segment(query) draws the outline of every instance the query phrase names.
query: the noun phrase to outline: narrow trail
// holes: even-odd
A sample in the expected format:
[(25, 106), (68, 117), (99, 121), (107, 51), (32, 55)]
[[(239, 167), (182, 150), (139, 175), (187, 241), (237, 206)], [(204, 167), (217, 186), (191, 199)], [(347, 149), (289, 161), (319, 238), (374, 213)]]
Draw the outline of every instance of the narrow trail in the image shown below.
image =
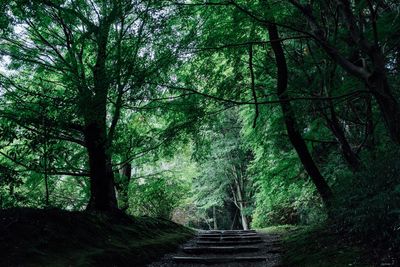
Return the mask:
[(196, 237), (185, 244), (176, 252), (171, 254), (166, 255), (162, 261), (150, 264), (148, 267), (194, 267), (207, 266), (258, 267), (275, 267), (280, 266), (280, 259), (282, 251), (280, 235), (274, 234), (266, 234), (257, 232), (253, 230), (244, 231), (242, 230), (231, 230), (219, 231), (216, 230), (212, 231), (199, 231)]

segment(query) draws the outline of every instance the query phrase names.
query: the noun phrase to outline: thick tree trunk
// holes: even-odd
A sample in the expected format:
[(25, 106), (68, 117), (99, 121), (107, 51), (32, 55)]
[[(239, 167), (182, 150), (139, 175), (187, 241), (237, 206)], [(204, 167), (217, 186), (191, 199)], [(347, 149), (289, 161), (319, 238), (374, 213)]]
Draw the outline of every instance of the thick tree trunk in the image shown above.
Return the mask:
[(87, 209), (101, 211), (113, 211), (117, 210), (117, 204), (114, 186), (114, 176), (111, 165), (111, 159), (109, 155), (107, 155), (105, 133), (103, 129), (98, 123), (94, 122), (88, 124), (85, 131), (85, 141), (87, 148), (89, 158), (91, 197)]
[(289, 138), (299, 157), (305, 169), (311, 178), (325, 205), (329, 208), (333, 195), (331, 189), (320, 172), (307, 148), (306, 144), (297, 128), (295, 118), (287, 92), (288, 74), (286, 60), (276, 25), (272, 24), (268, 24), (267, 27), (272, 48), (276, 58), (278, 76), (277, 81), (277, 91), (280, 102), (280, 104), (283, 114)]
[(384, 70), (374, 72), (367, 82), (369, 89), (379, 105), (382, 116), (384, 119), (386, 127), (389, 133), (392, 140), (399, 144), (400, 144), (400, 110), (399, 105), (396, 99), (393, 95), (386, 77)]
[(93, 69), (93, 92), (87, 89), (83, 93), (82, 99), (87, 100), (81, 104), (85, 120), (85, 141), (89, 157), (91, 196), (87, 209), (102, 211), (113, 211), (118, 210), (114, 184), (114, 175), (111, 163), (111, 153), (110, 149), (112, 142), (112, 137), (107, 136), (107, 124), (106, 120), (107, 114), (107, 99), (110, 83), (110, 79), (106, 66), (108, 37), (110, 28), (110, 22), (103, 22), (96, 31), (96, 42), (97, 46), (96, 57), (96, 62)]

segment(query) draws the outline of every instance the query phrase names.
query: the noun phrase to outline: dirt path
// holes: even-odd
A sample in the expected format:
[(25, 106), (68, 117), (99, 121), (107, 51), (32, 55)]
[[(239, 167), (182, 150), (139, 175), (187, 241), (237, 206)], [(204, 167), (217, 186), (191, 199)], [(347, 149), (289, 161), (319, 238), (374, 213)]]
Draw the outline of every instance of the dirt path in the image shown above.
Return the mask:
[(199, 231), (196, 237), (185, 244), (176, 252), (172, 254), (166, 255), (162, 261), (150, 264), (148, 267), (196, 267), (204, 266), (259, 267), (266, 267), (279, 266), (281, 253), (280, 236), (276, 234), (265, 234), (254, 231), (234, 231)]

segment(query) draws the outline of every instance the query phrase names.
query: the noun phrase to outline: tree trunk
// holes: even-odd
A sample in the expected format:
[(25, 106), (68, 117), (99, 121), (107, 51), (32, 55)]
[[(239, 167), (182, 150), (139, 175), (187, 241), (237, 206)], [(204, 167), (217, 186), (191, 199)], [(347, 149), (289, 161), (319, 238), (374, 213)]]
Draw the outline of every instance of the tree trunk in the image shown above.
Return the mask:
[(239, 181), (236, 179), (235, 178), (236, 192), (236, 205), (239, 209), (241, 216), (241, 218), (243, 230), (247, 230), (249, 229), (248, 225), (248, 221), (244, 210), (245, 210), (245, 206), (242, 192), (243, 190), (243, 189), (240, 185)]
[(93, 92), (87, 88), (83, 93), (81, 99), (86, 101), (81, 102), (85, 121), (85, 128), (84, 132), (86, 145), (89, 157), (91, 196), (87, 209), (102, 211), (113, 211), (118, 210), (114, 184), (114, 175), (111, 163), (111, 151), (112, 137), (107, 136), (107, 124), (106, 120), (107, 114), (107, 99), (110, 83), (110, 78), (106, 66), (108, 37), (110, 28), (110, 22), (100, 23), (100, 27), (96, 30), (96, 42), (97, 46), (96, 57), (96, 62), (93, 69)]
[[(368, 88), (376, 99), (387, 129), (391, 138), (395, 143), (400, 144), (400, 106), (391, 89), (387, 79), (386, 64), (385, 55), (384, 55), (377, 39), (372, 43), (367, 40), (363, 31), (358, 26), (357, 20), (352, 10), (351, 1), (344, 1), (340, 0), (336, 1), (338, 6), (343, 16), (342, 25), (347, 27), (349, 31), (349, 35), (352, 39), (353, 43), (371, 59), (371, 64), (370, 68), (358, 66), (347, 59), (340, 53), (338, 49), (330, 44), (326, 38), (324, 29), (318, 23), (312, 12), (312, 9), (296, 0), (289, 0), (293, 5), (301, 11), (308, 21), (313, 31), (313, 36), (317, 39), (319, 44), (332, 59), (351, 75), (364, 81), (368, 86)], [(373, 70), (370, 73), (369, 69)]]
[(243, 230), (249, 230), (248, 221), (248, 220), (244, 213), (243, 212), (243, 207), (241, 210), (241, 214), (242, 222)]
[(106, 142), (104, 127), (101, 127), (97, 122), (92, 122), (85, 128), (85, 141), (89, 157), (90, 179), (90, 187), (91, 197), (87, 209), (101, 211), (113, 211), (117, 210), (117, 204), (114, 186), (114, 176), (111, 165), (111, 157), (107, 155)]
[(240, 208), (241, 218), (243, 230), (248, 230), (249, 228), (248, 220), (245, 214), (244, 209), (245, 211), (245, 206), (241, 200), (239, 203)]
[(286, 60), (278, 32), (277, 26), (274, 24), (268, 24), (267, 27), (273, 52), (274, 52), (277, 65), (277, 71), (278, 75), (277, 82), (277, 91), (289, 138), (297, 153), (305, 169), (311, 178), (325, 205), (329, 208), (333, 195), (331, 189), (320, 172), (307, 148), (306, 144), (297, 128), (295, 117), (289, 99), (287, 92), (288, 74)]
[(369, 151), (374, 151), (375, 147), (374, 128), (373, 116), (372, 105), (372, 101), (371, 96), (367, 96), (366, 101), (366, 106), (367, 104), (366, 111), (366, 123), (365, 134), (367, 139), (366, 140), (366, 146)]
[(336, 139), (340, 145), (340, 148), (342, 152), (343, 156), (347, 163), (350, 168), (354, 171), (358, 171), (361, 167), (361, 163), (358, 157), (353, 150), (347, 140), (343, 131), (343, 130), (338, 122), (334, 119), (332, 120), (328, 120), (328, 125), (334, 135), (335, 135)]
[(120, 170), (119, 171), (119, 175), (121, 176), (119, 181), (116, 185), (118, 196), (118, 205), (121, 210), (125, 212), (129, 207), (129, 201), (128, 194), (130, 179), (131, 179), (132, 167), (130, 163), (128, 162), (129, 163), (124, 163)]
[(328, 124), (329, 129), (331, 130), (339, 144), (344, 158), (348, 164), (350, 168), (354, 171), (358, 171), (361, 167), (361, 163), (358, 156), (357, 155), (353, 150), (350, 145), (346, 137), (342, 127), (340, 124), (333, 106), (332, 102), (329, 102), (330, 114), (330, 119), (326, 114), (325, 118)]
[(399, 105), (396, 99), (393, 95), (386, 77), (384, 70), (375, 71), (367, 81), (367, 85), (378, 104), (387, 129), (388, 129), (391, 139), (400, 145), (400, 110)]
[(372, 73), (365, 77), (365, 81), (378, 104), (387, 129), (392, 140), (398, 144), (400, 144), (400, 107), (390, 87), (387, 77), (386, 67), (387, 63), (379, 43), (378, 36), (376, 36), (375, 42), (369, 42), (357, 24), (357, 20), (352, 10), (351, 3), (349, 0), (342, 0), (337, 1), (342, 10), (343, 15), (351, 36), (355, 44), (357, 44), (362, 51), (370, 57), (372, 63), (371, 65)]
[(214, 205), (213, 207), (213, 211), (212, 209), (213, 215), (213, 226), (214, 230), (218, 230), (217, 219), (216, 213), (216, 209)]

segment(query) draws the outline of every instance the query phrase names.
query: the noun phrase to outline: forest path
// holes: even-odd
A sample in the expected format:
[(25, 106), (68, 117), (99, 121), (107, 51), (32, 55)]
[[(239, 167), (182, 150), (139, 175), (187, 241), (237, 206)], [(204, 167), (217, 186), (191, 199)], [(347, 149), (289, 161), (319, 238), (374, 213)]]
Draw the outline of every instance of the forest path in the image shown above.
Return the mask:
[(280, 265), (281, 247), (281, 237), (277, 234), (266, 234), (257, 232), (253, 230), (244, 231), (242, 230), (214, 230), (212, 231), (199, 231), (196, 237), (185, 244), (176, 252), (172, 254), (166, 255), (162, 261), (148, 265), (150, 267), (196, 267), (207, 266), (258, 267), (275, 267)]

